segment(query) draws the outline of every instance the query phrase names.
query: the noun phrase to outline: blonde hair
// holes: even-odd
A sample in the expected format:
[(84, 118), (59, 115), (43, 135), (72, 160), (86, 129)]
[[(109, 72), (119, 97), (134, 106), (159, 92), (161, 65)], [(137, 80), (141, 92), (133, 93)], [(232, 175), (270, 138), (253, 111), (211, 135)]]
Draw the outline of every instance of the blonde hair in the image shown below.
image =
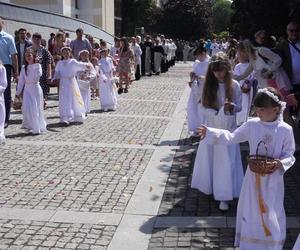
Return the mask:
[(216, 110), (220, 110), (219, 109), (221, 105), (218, 101), (217, 93), (219, 88), (218, 80), (215, 76), (213, 72), (225, 70), (226, 74), (225, 75), (225, 98), (231, 103), (233, 99), (232, 76), (231, 67), (230, 63), (226, 54), (222, 52), (219, 52), (211, 58), (208, 68), (204, 84), (203, 92), (202, 97), (202, 105), (207, 108), (211, 108)]
[(246, 39), (239, 43), (238, 48), (238, 50), (240, 50), (244, 52), (250, 57), (255, 58), (256, 56), (256, 49), (253, 45), (249, 39)]

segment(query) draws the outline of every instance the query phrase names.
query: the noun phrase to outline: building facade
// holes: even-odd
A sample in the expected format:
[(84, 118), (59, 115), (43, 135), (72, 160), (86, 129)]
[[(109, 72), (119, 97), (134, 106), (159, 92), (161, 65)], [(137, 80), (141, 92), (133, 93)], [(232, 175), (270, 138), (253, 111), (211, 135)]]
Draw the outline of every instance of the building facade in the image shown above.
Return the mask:
[(70, 17), (81, 19), (102, 28), (102, 29), (111, 34), (115, 34), (115, 1), (111, 0), (47, 0), (3, 0), (5, 1), (0, 0), (0, 1), (13, 4), (22, 5), (31, 8), (38, 9), (51, 12)]

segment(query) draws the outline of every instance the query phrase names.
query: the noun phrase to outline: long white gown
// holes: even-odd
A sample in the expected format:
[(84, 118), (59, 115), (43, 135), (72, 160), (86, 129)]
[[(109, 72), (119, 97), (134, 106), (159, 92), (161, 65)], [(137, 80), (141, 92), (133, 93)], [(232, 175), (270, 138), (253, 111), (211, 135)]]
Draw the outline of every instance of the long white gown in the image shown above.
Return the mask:
[[(295, 143), (292, 128), (287, 124), (279, 119), (273, 122), (263, 122), (258, 118), (254, 118), (249, 120), (232, 133), (228, 131), (208, 128), (204, 142), (212, 144), (223, 144), (223, 145), (248, 141), (250, 148), (250, 155), (255, 155), (258, 143), (262, 140), (267, 144), (267, 155), (281, 161), (283, 168), (276, 170), (274, 173), (262, 176), (253, 172), (248, 168), (246, 172), (238, 204), (237, 212), (236, 229), (235, 246), (239, 246), (241, 250), (281, 250), (285, 241), (286, 233), (286, 217), (284, 207), (284, 185), (283, 174), (294, 164), (295, 160), (293, 155), (295, 150)], [(258, 148), (258, 154), (266, 155), (264, 146)], [(266, 211), (261, 208), (264, 207)]]
[(43, 110), (44, 100), (42, 89), (39, 83), (39, 80), (42, 74), (42, 69), (40, 63), (36, 63), (27, 66), (27, 74), (25, 71), (25, 66), (23, 66), (20, 75), (17, 87), (16, 95), (20, 95), (24, 89), (23, 95), (22, 106), (22, 115), (23, 113), (22, 128), (27, 129), (34, 134), (38, 134), (47, 131), (46, 127), (46, 123)]
[[(242, 93), (242, 109), (241, 111), (237, 113), (237, 125), (241, 125), (243, 123), (247, 121), (249, 114), (252, 102), (253, 94), (253, 86), (251, 86), (251, 88), (249, 92), (247, 93)], [(240, 63), (236, 65), (234, 69), (234, 74), (236, 75), (240, 75), (245, 72), (249, 64), (250, 63)], [(251, 82), (254, 78), (253, 73), (252, 73), (245, 79), (239, 81), (240, 86), (242, 87), (245, 81), (246, 80), (247, 80)]]
[(115, 84), (112, 79), (113, 77), (114, 66), (113, 65), (112, 59), (108, 57), (105, 58), (102, 58), (99, 60), (100, 72), (99, 92), (101, 109), (106, 110), (104, 111), (111, 110), (116, 110), (117, 108), (117, 88)]
[(93, 66), (90, 70), (81, 71), (77, 73), (76, 77), (80, 91), (81, 95), (82, 96), (86, 112), (87, 113), (91, 112), (90, 111), (91, 103), (91, 84), (94, 80), (96, 77), (96, 72)]
[(5, 122), (5, 109), (4, 94), (3, 94), (7, 86), (6, 69), (3, 67), (5, 66), (0, 65), (0, 144), (6, 143), (5, 142), (4, 126)]
[[(194, 133), (199, 126), (200, 126), (203, 120), (202, 119), (200, 108), (200, 104), (199, 102), (202, 95), (203, 83), (202, 79), (197, 81), (193, 81), (191, 85), (191, 89), (188, 101), (187, 110), (187, 116), (188, 128), (189, 132), (190, 132)], [(205, 76), (208, 67), (209, 61), (209, 57), (208, 57), (203, 61), (196, 60), (194, 63), (192, 72), (196, 74), (197, 77), (201, 76)]]
[[(211, 145), (202, 141), (198, 146), (193, 173), (191, 187), (197, 189), (206, 194), (213, 194), (215, 200), (222, 201), (228, 201), (239, 196), (242, 184), (244, 174), (242, 164), (239, 144), (227, 145)], [(225, 88), (224, 84), (219, 83), (218, 96), (218, 101), (221, 106), (219, 112), (212, 109), (202, 107), (203, 120), (203, 124), (212, 127), (233, 130), (236, 128), (236, 115), (225, 115), (224, 112), (223, 106), (225, 102)], [(235, 114), (241, 110), (241, 91), (238, 82), (233, 81), (233, 103), (235, 104), (234, 111)]]
[(85, 112), (86, 112), (83, 99), (80, 92), (75, 76), (78, 71), (83, 71), (87, 69), (87, 63), (79, 62), (74, 59), (68, 59), (66, 60), (62, 60), (58, 62), (56, 66), (55, 71), (54, 79), (60, 79), (59, 104), (59, 113), (61, 122), (73, 122), (71, 121), (79, 122), (83, 122), (85, 119)]

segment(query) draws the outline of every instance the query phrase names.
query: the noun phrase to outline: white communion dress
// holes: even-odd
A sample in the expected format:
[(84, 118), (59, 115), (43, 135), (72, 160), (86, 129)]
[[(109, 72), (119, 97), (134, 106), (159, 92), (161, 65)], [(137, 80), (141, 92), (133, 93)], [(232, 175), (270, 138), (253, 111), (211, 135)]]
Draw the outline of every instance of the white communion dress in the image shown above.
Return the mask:
[(46, 131), (46, 123), (43, 110), (44, 100), (42, 89), (39, 83), (39, 80), (42, 74), (42, 69), (40, 63), (36, 63), (27, 66), (27, 73), (25, 70), (25, 66), (22, 67), (17, 87), (16, 95), (20, 95), (23, 90), (22, 111), (23, 116), (22, 127), (28, 130), (34, 134), (38, 134)]
[(240, 247), (241, 250), (282, 250), (286, 235), (286, 217), (284, 207), (284, 183), (283, 174), (294, 164), (295, 160), (293, 155), (295, 150), (295, 143), (292, 128), (287, 124), (279, 119), (273, 122), (263, 122), (258, 118), (254, 118), (249, 120), (233, 132), (218, 129), (208, 128), (205, 139), (206, 143), (224, 145), (248, 141), (250, 148), (250, 155), (255, 155), (259, 142), (262, 141), (266, 144), (267, 150), (263, 147), (258, 147), (258, 154), (272, 157), (281, 161), (283, 167), (270, 174), (263, 175), (254, 173), (248, 168), (246, 172), (238, 204), (237, 212), (235, 246)]

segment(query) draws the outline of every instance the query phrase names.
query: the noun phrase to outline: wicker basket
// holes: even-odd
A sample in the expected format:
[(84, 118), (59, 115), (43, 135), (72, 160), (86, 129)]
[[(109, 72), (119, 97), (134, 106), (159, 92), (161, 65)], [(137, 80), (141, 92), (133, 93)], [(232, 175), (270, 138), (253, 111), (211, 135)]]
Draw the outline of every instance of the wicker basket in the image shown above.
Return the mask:
[(22, 106), (22, 99), (19, 97), (15, 97), (14, 102), (13, 100), (13, 105), (12, 105), (15, 111), (16, 110), (20, 110)]
[[(268, 149), (266, 144), (264, 141), (260, 141), (257, 146), (256, 153), (255, 155), (250, 155), (248, 159), (249, 167), (252, 172), (260, 174), (269, 174), (272, 172), (271, 171), (277, 163), (274, 159), (275, 158), (269, 157), (267, 156), (268, 152)], [(266, 153), (265, 155), (259, 155), (258, 152), (259, 147), (262, 143), (265, 147)]]

